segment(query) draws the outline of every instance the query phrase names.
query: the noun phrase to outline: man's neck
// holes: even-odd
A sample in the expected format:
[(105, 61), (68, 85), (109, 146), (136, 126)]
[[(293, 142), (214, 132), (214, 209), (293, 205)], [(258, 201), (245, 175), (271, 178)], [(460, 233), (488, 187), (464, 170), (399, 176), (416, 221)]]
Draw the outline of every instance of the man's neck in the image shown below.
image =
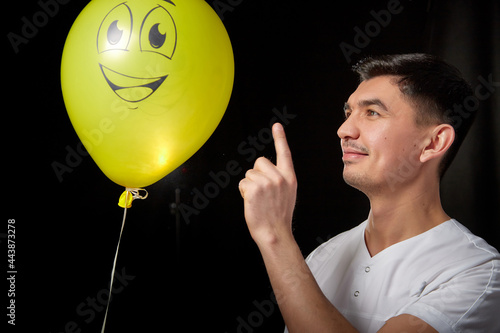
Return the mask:
[(439, 194), (439, 183), (435, 184), (427, 184), (418, 188), (406, 188), (399, 191), (369, 197), (371, 208), (365, 233), (365, 241), (371, 256), (373, 256), (392, 245), (420, 234), (450, 219), (450, 218), (444, 211), (441, 205)]

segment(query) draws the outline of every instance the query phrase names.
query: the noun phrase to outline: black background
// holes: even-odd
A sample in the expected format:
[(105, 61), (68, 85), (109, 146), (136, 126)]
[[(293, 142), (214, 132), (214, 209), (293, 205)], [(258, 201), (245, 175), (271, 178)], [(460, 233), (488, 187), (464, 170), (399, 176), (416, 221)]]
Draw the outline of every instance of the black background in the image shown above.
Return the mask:
[[(358, 58), (371, 54), (419, 52), (426, 51), (429, 43), (429, 2), (401, 0), (402, 12), (391, 17), (391, 21), (348, 61), (338, 45), (343, 42), (355, 46), (355, 27), (362, 29), (375, 18), (369, 12), (387, 9), (388, 1), (349, 1), (243, 0), (238, 1), (206, 1), (218, 10), (232, 41), (236, 71), (233, 93), (224, 118), (210, 139), (193, 157), (165, 178), (148, 188), (149, 198), (136, 202), (128, 211), (116, 271), (125, 274), (125, 286), (114, 295), (109, 311), (106, 332), (280, 332), (283, 326), (259, 252), (250, 237), (243, 216), (243, 207), (237, 186), (244, 173), (253, 163), (249, 153), (242, 154), (238, 146), (264, 136), (276, 111), (288, 113), (286, 131), (294, 159), (299, 187), (294, 223), (296, 238), (305, 255), (325, 240), (364, 221), (370, 206), (364, 195), (343, 183), (341, 153), (336, 132), (343, 119), (342, 105), (358, 83), (350, 68)], [(73, 22), (87, 2), (74, 0), (58, 5), (57, 11), (16, 53), (8, 38), (4, 38), (3, 114), (5, 155), (3, 161), (5, 228), (7, 219), (16, 219), (16, 328), (24, 332), (99, 332), (105, 315), (98, 301), (105, 299), (123, 214), (116, 202), (123, 189), (105, 177), (89, 156), (84, 156), (60, 182), (52, 167), (53, 162), (65, 163), (69, 148), (75, 150), (79, 143), (65, 110), (60, 87), (60, 62), (66, 36)], [(37, 1), (11, 2), (3, 10), (5, 20), (4, 37), (10, 32), (21, 34), (24, 16), (29, 20), (42, 9)], [(484, 225), (460, 215), (464, 205), (455, 204), (456, 191), (443, 198), (447, 212), (498, 248), (500, 244), (496, 225)], [(193, 200), (197, 191), (204, 192), (205, 186), (213, 181), (209, 174), (224, 171), (229, 162), (238, 164), (240, 171), (202, 207)], [(198, 210), (197, 214), (179, 215), (179, 231), (170, 206), (175, 200), (175, 189), (180, 189), (180, 203)], [(262, 140), (255, 153), (274, 159), (273, 144)], [(487, 214), (498, 217), (498, 206), (489, 205)], [(461, 187), (461, 196), (472, 197), (478, 194)], [(460, 178), (447, 180), (460, 189)], [(97, 299), (95, 312), (89, 311), (92, 299)], [(116, 289), (124, 284), (115, 279)], [(500, 202), (497, 195), (492, 202)]]

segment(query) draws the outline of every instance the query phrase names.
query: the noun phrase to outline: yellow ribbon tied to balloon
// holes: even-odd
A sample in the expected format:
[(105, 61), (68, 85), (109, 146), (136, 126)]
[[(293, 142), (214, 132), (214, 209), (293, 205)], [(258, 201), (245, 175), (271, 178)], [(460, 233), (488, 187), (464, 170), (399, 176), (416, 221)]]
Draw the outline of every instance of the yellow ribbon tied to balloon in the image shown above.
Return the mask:
[(97, 165), (107, 177), (131, 193), (129, 203), (125, 203), (123, 194), (119, 204), (123, 207), (129, 206), (134, 198), (141, 198), (131, 192), (154, 183), (181, 165), (203, 145), (217, 127), (228, 105), (234, 78), (234, 62), (230, 39), (219, 17), (204, 0), (92, 0), (78, 16), (69, 33), (64, 48), (61, 67), (61, 81), (63, 97), (70, 120), (82, 143)]

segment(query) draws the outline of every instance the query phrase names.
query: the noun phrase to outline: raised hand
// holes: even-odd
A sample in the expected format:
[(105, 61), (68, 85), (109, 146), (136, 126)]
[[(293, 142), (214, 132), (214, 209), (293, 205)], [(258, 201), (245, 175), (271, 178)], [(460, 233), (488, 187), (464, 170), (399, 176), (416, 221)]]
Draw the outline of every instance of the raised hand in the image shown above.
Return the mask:
[(273, 242), (284, 236), (291, 237), (291, 222), (296, 199), (297, 183), (291, 155), (284, 130), (282, 124), (276, 123), (272, 129), (277, 159), (276, 165), (264, 157), (257, 158), (253, 168), (247, 171), (244, 179), (240, 181), (239, 189), (244, 201), (245, 218), (252, 237), (257, 244), (264, 242)]

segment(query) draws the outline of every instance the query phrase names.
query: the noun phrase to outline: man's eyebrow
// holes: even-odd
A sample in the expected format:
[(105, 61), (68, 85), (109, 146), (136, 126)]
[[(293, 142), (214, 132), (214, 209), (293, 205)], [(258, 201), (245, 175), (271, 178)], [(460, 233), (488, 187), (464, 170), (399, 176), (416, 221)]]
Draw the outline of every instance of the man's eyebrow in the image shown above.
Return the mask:
[(362, 100), (358, 102), (358, 105), (361, 107), (367, 107), (375, 105), (379, 107), (385, 111), (388, 112), (388, 108), (387, 107), (380, 99), (376, 98), (374, 99)]
[[(362, 100), (357, 103), (359, 107), (367, 107), (375, 105), (381, 108), (385, 111), (388, 112), (388, 109), (386, 105), (379, 99), (375, 98), (375, 99)], [(347, 102), (345, 102), (343, 108), (344, 112), (352, 110), (352, 109), (349, 103)]]

